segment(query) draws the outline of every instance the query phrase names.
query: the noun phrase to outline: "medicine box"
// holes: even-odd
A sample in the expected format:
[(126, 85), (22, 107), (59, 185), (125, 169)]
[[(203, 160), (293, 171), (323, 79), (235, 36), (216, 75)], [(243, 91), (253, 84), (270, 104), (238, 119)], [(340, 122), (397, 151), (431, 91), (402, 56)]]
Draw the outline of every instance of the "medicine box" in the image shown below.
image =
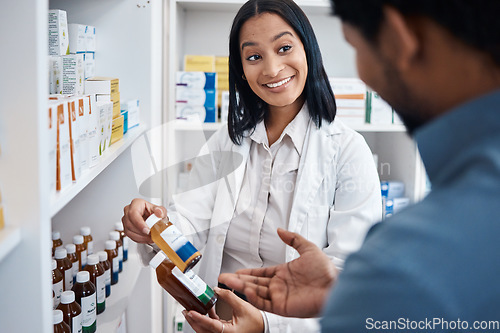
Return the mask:
[(117, 93), (111, 94), (98, 94), (96, 95), (97, 99), (97, 101), (110, 101), (114, 104), (113, 105), (112, 119), (119, 117), (121, 113), (120, 104), (120, 94), (118, 91)]
[(80, 178), (81, 174), (80, 148), (80, 128), (78, 120), (78, 113), (77, 98), (72, 98), (67, 101), (68, 105), (68, 109), (69, 131), (70, 139), (71, 161), (71, 166), (72, 180), (76, 181)]
[(229, 71), (229, 57), (227, 56), (215, 56), (215, 72), (220, 73), (228, 73)]
[(119, 92), (119, 82), (118, 78), (102, 77), (92, 77), (87, 79), (85, 85), (85, 94), (105, 94), (110, 95)]
[(211, 72), (215, 72), (215, 56), (211, 55), (185, 55), (184, 60), (184, 71), (192, 71)]
[(397, 181), (382, 181), (381, 184), (381, 193), (382, 197), (387, 199), (391, 199), (399, 197), (404, 197), (405, 186), (403, 182)]
[(124, 123), (124, 117), (125, 116), (121, 115), (118, 117), (113, 119), (112, 122), (112, 126), (110, 142), (111, 145), (120, 140), (123, 138), (124, 130), (123, 131)]
[(89, 149), (89, 157), (88, 159), (89, 167), (92, 167), (98, 164), (100, 158), (99, 149), (100, 143), (100, 139), (101, 135), (99, 131), (100, 127), (99, 125), (100, 115), (99, 110), (96, 104), (96, 99), (95, 95), (84, 95), (88, 96), (90, 104), (89, 112), (88, 125), (87, 138)]
[(62, 94), (63, 84), (62, 56), (49, 56), (49, 94)]
[(70, 139), (69, 128), (68, 105), (67, 101), (60, 101), (57, 106), (57, 134), (58, 138), (57, 145), (57, 154), (58, 158), (57, 161), (56, 190), (59, 191), (68, 187), (72, 182), (71, 157)]
[(217, 95), (216, 90), (212, 89), (192, 89), (180, 86), (176, 86), (176, 104), (185, 104), (195, 106), (204, 106), (207, 108), (217, 108)]
[(0, 202), (0, 230), (1, 230), (5, 227), (4, 210), (3, 206)]
[(84, 73), (83, 54), (74, 54), (72, 55), (66, 55), (62, 57), (62, 77), (63, 81), (62, 86), (62, 93), (65, 94), (83, 95), (84, 91), (84, 85), (85, 81), (84, 77)]
[(348, 125), (351, 126), (361, 125), (365, 123), (366, 119), (366, 85), (360, 80), (356, 78), (330, 78), (330, 81), (335, 98), (337, 107), (337, 114), (338, 118)]
[(49, 51), (49, 55), (59, 56), (69, 54), (69, 40), (68, 33), (67, 14), (65, 10), (54, 9), (49, 11), (48, 15)]
[(95, 77), (95, 53), (93, 52), (85, 52), (84, 54), (83, 52), (84, 58), (84, 76), (86, 80), (91, 77)]
[(216, 120), (217, 109), (214, 107), (207, 107), (194, 105), (182, 104), (176, 104), (176, 118), (185, 120), (189, 121), (206, 122), (215, 122)]
[(86, 52), (86, 31), (87, 25), (77, 24), (72, 23), (68, 24), (69, 40), (69, 51), (71, 54), (82, 53)]
[(131, 99), (133, 100), (128, 100), (121, 103), (122, 114), (124, 112), (128, 113), (127, 114), (127, 131), (130, 129), (135, 127), (139, 125), (140, 121), (140, 116), (139, 99)]
[(48, 101), (48, 122), (49, 144), (49, 172), (48, 176), (49, 182), (49, 189), (51, 194), (54, 194), (56, 191), (57, 167), (57, 119), (58, 121), (57, 112), (59, 101)]
[(83, 172), (89, 168), (89, 145), (88, 138), (89, 118), (90, 100), (90, 96), (77, 96), (77, 104), (78, 110), (77, 115), (80, 133), (79, 132), (80, 150), (79, 149), (80, 155), (81, 171)]
[(228, 118), (229, 102), (229, 91), (222, 91), (221, 98), (221, 122), (223, 123), (227, 123)]
[(176, 73), (176, 87), (183, 87), (201, 89), (217, 89), (217, 74), (214, 72), (192, 72), (180, 71)]
[(92, 26), (86, 26), (86, 32), (85, 30), (86, 40), (86, 52), (96, 52), (96, 28)]
[(368, 91), (366, 101), (366, 122), (373, 124), (392, 124), (393, 120), (393, 111), (392, 107), (383, 100), (376, 92), (372, 91)]

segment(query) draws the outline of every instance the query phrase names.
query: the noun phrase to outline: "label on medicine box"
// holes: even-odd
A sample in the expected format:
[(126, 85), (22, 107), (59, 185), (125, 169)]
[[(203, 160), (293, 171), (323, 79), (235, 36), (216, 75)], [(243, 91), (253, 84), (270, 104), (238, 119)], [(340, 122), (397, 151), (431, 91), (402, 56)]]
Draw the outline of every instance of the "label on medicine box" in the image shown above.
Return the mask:
[(222, 91), (221, 94), (221, 121), (222, 123), (226, 123), (228, 119), (229, 101), (229, 95), (230, 97), (229, 91)]
[(49, 172), (48, 176), (49, 182), (49, 189), (51, 194), (56, 192), (57, 166), (57, 119), (57, 108), (60, 102), (52, 100), (49, 100), (48, 105), (48, 122), (49, 144)]
[(209, 108), (202, 106), (197, 106), (182, 104), (176, 104), (176, 115), (177, 119), (188, 120), (186, 121), (205, 122), (216, 122), (217, 109), (214, 107)]
[(86, 38), (86, 52), (96, 52), (96, 28), (92, 26), (86, 26), (85, 34)]
[(211, 72), (215, 72), (215, 56), (199, 55), (185, 55), (184, 60), (184, 71), (190, 71)]
[(65, 94), (83, 95), (84, 91), (84, 85), (85, 81), (84, 77), (84, 73), (83, 54), (75, 54), (71, 55), (67, 55), (62, 57), (62, 76), (63, 80), (62, 93)]
[(105, 94), (110, 95), (119, 92), (119, 78), (99, 77), (92, 77), (87, 79), (85, 85), (85, 94)]
[(204, 89), (217, 89), (217, 73), (213, 72), (190, 72), (180, 71), (176, 73), (176, 86), (178, 87), (180, 86), (189, 88)]
[(72, 180), (76, 181), (80, 178), (81, 172), (80, 147), (80, 124), (78, 114), (78, 98), (73, 98), (68, 101), (68, 110), (69, 126), (70, 140), (71, 160)]
[(69, 39), (68, 34), (67, 13), (63, 10), (54, 9), (49, 11), (48, 15), (49, 49), (49, 55), (60, 56), (69, 54)]
[(404, 196), (405, 187), (403, 182), (397, 181), (382, 181), (381, 184), (381, 194), (383, 198), (391, 199)]
[(121, 104), (122, 114), (124, 110), (125, 111), (127, 112), (127, 130), (135, 127), (139, 125), (140, 121), (140, 116), (139, 99), (131, 99), (133, 100), (122, 101)]
[(100, 94), (96, 95), (97, 99), (97, 101), (109, 101), (113, 102), (113, 106), (112, 119), (119, 117), (121, 113), (120, 104), (120, 93), (118, 92), (119, 93), (109, 94)]
[(63, 84), (63, 80), (62, 57), (60, 56), (49, 56), (49, 94), (62, 94)]
[(110, 144), (113, 144), (123, 138), (124, 130), (123, 131), (124, 123), (124, 116), (122, 115), (112, 120), (112, 129), (111, 133)]
[(72, 54), (81, 53), (86, 52), (86, 30), (87, 26), (85, 25), (71, 23), (73, 24), (68, 24), (69, 40), (69, 52)]
[(68, 112), (68, 101), (61, 100), (57, 107), (57, 134), (58, 138), (57, 145), (57, 160), (56, 189), (59, 191), (64, 189), (69, 186), (72, 182), (70, 135)]
[(392, 124), (393, 120), (393, 112), (392, 107), (383, 100), (377, 93), (372, 91), (368, 91), (366, 101), (366, 122), (374, 124)]
[(180, 86), (176, 86), (176, 104), (183, 104), (195, 106), (204, 106), (207, 108), (216, 108), (217, 104), (217, 94), (216, 90), (210, 89), (211, 90), (201, 89), (193, 89)]
[(95, 77), (95, 53), (93, 52), (85, 52), (84, 54), (83, 52), (84, 58), (84, 76), (86, 80), (91, 77)]
[(89, 153), (88, 162), (90, 168), (98, 164), (100, 157), (99, 151), (100, 139), (100, 135), (101, 135), (99, 131), (100, 127), (99, 121), (100, 117), (99, 109), (96, 104), (96, 99), (95, 95), (85, 95), (85, 97), (88, 97), (90, 105), (89, 112), (87, 137)]

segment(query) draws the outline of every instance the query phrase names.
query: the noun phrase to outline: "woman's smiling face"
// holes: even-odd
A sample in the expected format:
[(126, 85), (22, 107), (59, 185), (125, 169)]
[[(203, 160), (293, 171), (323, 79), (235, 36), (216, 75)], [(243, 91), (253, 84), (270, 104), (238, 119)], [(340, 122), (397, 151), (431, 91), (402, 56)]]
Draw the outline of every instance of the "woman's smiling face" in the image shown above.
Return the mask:
[(240, 33), (240, 47), (243, 70), (247, 81), (253, 92), (269, 105), (270, 110), (276, 107), (296, 106), (300, 110), (304, 101), (303, 94), (308, 72), (306, 56), (303, 44), (294, 29), (278, 15), (269, 13), (263, 13), (250, 19), (243, 24)]

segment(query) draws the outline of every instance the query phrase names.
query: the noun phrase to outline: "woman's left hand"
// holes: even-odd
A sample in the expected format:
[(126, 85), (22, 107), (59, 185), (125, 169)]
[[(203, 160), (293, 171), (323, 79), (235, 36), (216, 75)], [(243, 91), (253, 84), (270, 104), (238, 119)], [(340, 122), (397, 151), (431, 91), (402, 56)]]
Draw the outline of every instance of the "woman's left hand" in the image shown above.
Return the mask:
[(183, 311), (184, 316), (193, 329), (198, 333), (260, 333), (264, 332), (264, 323), (262, 315), (260, 311), (249, 303), (241, 299), (230, 290), (215, 288), (215, 290), (219, 298), (227, 302), (233, 308), (233, 316), (231, 321), (220, 320), (213, 312), (208, 315), (210, 316), (205, 316), (195, 311)]

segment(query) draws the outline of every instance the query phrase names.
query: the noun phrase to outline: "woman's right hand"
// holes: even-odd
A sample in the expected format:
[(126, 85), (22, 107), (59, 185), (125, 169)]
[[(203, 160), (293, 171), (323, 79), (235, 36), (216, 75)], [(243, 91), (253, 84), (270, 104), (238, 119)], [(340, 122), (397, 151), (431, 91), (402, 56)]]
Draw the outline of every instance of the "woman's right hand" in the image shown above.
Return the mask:
[(142, 199), (133, 199), (131, 203), (124, 207), (124, 214), (122, 218), (125, 233), (129, 238), (138, 243), (152, 243), (149, 227), (146, 225), (145, 220), (153, 214), (160, 218), (167, 217), (167, 211), (165, 207), (155, 205)]

